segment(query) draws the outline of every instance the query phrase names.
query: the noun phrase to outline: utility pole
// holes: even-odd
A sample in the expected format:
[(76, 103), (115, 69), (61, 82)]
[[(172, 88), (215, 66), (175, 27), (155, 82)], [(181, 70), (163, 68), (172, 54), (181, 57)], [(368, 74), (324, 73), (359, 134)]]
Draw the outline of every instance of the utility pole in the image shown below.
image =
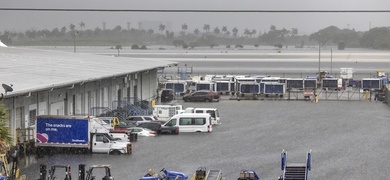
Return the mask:
[(76, 53), (76, 36), (78, 33), (78, 32), (77, 30), (74, 34), (74, 53)]
[(332, 74), (332, 46), (330, 50), (331, 50), (331, 63), (330, 67), (331, 67), (330, 73)]
[(318, 67), (318, 79), (320, 82), (321, 78), (321, 73), (320, 66), (321, 60), (321, 56), (320, 52), (321, 54), (320, 48), (321, 50), (321, 45), (320, 41), (321, 43), (320, 39), (321, 33), (319, 33), (318, 36), (319, 46), (319, 50), (318, 48), (319, 52), (319, 55), (318, 60), (319, 58)]

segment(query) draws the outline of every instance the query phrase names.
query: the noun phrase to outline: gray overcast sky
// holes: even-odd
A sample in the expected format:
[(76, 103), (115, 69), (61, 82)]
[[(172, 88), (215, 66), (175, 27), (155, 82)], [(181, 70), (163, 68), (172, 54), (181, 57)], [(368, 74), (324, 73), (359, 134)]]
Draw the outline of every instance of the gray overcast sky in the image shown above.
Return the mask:
[[(127, 28), (127, 22), (130, 22), (132, 28), (138, 28), (138, 22), (143, 21), (172, 22), (172, 30), (177, 31), (181, 30), (181, 25), (185, 23), (188, 25), (188, 31), (192, 31), (196, 28), (203, 32), (203, 24), (210, 24), (211, 30), (217, 27), (227, 26), (230, 31), (233, 27), (237, 27), (240, 34), (246, 28), (264, 32), (264, 30), (268, 31), (270, 26), (274, 25), (279, 29), (283, 27), (287, 29), (298, 28), (299, 34), (308, 34), (329, 26), (334, 25), (340, 28), (353, 28), (358, 31), (367, 31), (370, 27), (386, 26), (390, 26), (390, 13), (176, 13), (126, 12), (47, 12), (25, 11), (0, 11), (0, 32), (5, 30), (18, 31), (24, 31), (28, 29), (47, 29), (51, 30), (56, 27), (60, 28), (64, 26), (68, 28), (71, 23), (75, 24), (77, 28), (80, 21), (85, 23), (85, 29), (94, 29), (97, 27), (102, 28), (103, 22), (106, 22), (106, 28), (111, 29), (118, 25)], [(390, 10), (390, 0), (0, 0), (0, 8), (83, 8), (116, 9), (174, 9), (221, 10)]]

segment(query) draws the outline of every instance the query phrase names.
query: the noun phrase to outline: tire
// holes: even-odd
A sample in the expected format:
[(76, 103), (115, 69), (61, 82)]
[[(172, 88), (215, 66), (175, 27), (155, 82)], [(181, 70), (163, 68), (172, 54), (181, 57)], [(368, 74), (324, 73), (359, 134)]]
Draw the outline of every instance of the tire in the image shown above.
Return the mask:
[(120, 155), (122, 153), (118, 150), (113, 150), (110, 154), (116, 155)]

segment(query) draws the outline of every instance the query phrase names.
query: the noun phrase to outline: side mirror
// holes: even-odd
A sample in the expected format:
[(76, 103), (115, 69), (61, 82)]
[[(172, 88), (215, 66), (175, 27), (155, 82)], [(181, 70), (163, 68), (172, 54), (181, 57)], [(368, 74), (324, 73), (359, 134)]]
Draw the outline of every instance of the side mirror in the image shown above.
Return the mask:
[(109, 143), (109, 140), (106, 138), (104, 138), (103, 141), (103, 143)]

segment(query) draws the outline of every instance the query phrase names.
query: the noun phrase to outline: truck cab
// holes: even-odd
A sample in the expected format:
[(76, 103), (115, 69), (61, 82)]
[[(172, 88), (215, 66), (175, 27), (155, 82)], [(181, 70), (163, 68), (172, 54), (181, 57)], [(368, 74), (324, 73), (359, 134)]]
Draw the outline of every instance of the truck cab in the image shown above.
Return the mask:
[(95, 153), (117, 154), (130, 154), (131, 152), (131, 144), (128, 142), (123, 142), (119, 141), (108, 134), (106, 133), (95, 133), (97, 134), (92, 134), (93, 138), (92, 143), (92, 152)]

